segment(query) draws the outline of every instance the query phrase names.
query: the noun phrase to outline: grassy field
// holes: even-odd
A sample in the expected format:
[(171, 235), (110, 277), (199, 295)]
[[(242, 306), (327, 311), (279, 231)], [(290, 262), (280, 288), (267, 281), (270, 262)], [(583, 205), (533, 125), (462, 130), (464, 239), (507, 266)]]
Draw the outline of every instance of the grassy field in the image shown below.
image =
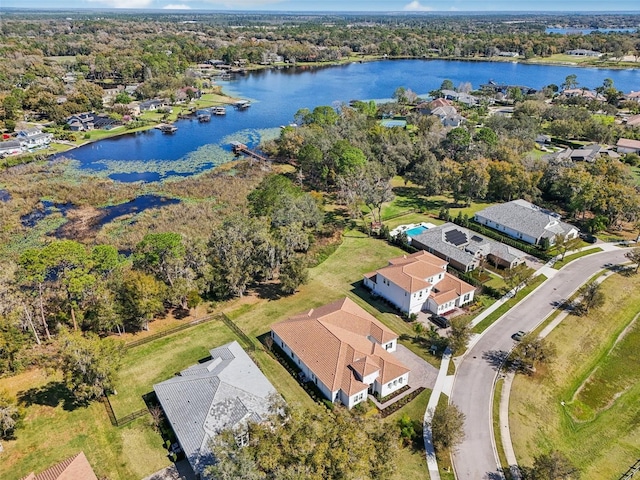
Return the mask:
[(510, 410), (512, 439), (519, 462), (526, 465), (531, 464), (533, 456), (553, 448), (562, 451), (582, 470), (582, 479), (617, 479), (640, 455), (640, 322), (635, 321), (640, 310), (640, 297), (636, 294), (640, 286), (640, 275), (623, 276), (618, 274), (612, 276), (602, 284), (607, 301), (604, 306), (584, 317), (569, 316), (547, 338), (557, 349), (558, 355), (548, 370), (531, 377), (517, 376), (512, 392)]

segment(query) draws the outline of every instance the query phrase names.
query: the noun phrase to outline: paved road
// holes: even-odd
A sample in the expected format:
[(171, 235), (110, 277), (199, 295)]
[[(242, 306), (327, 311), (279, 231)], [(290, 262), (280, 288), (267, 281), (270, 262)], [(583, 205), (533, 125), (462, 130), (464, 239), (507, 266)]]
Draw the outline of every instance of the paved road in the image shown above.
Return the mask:
[(622, 249), (589, 255), (572, 262), (547, 281), (534, 293), (516, 307), (511, 309), (508, 314), (490, 328), (468, 352), (457, 366), (451, 399), (466, 416), (465, 429), (465, 439), (454, 455), (454, 464), (458, 480), (495, 480), (503, 478), (499, 472), (492, 441), (491, 398), (498, 366), (514, 344), (511, 335), (519, 330), (530, 331), (559, 304), (571, 296), (576, 289), (593, 275), (610, 264), (624, 263), (626, 249)]

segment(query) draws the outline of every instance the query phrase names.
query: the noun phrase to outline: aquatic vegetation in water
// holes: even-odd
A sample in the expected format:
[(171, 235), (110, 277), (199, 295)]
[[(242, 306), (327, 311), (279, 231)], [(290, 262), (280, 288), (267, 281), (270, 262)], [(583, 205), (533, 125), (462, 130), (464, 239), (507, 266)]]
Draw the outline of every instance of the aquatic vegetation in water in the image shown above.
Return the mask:
[(205, 145), (190, 153), (184, 157), (177, 160), (147, 160), (133, 161), (101, 160), (94, 163), (103, 165), (105, 169), (93, 172), (96, 175), (106, 177), (117, 174), (156, 173), (162, 178), (173, 175), (183, 175), (194, 174), (202, 171), (233, 160), (235, 156), (230, 152), (217, 145), (211, 144)]

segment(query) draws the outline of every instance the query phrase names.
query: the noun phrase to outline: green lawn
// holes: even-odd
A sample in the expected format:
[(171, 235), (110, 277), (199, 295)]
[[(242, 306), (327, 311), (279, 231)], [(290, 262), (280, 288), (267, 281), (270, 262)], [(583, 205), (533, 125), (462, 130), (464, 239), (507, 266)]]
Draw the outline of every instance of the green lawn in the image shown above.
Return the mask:
[(170, 464), (160, 436), (150, 426), (149, 417), (143, 417), (120, 429), (112, 427), (101, 402), (96, 402), (85, 408), (77, 408), (70, 411), (65, 409), (65, 389), (60, 387), (60, 376), (46, 376), (41, 370), (33, 370), (17, 376), (0, 380), (0, 388), (8, 391), (13, 395), (20, 394), (24, 396), (26, 416), (22, 426), (17, 432), (15, 440), (3, 441), (4, 451), (0, 465), (0, 478), (8, 480), (20, 479), (32, 471), (38, 473), (82, 450), (86, 454), (98, 477), (118, 479), (141, 478)]
[(422, 392), (412, 401), (407, 405), (391, 415), (384, 420), (392, 428), (398, 428), (398, 423), (403, 414), (407, 413), (413, 422), (415, 430), (418, 436), (414, 446), (408, 446), (401, 448), (398, 460), (398, 469), (396, 473), (392, 478), (397, 480), (429, 478), (422, 436), (423, 420), (427, 405), (432, 391), (427, 389)]
[(518, 291), (514, 297), (508, 300), (489, 315), (473, 328), (473, 333), (481, 333), (485, 330), (513, 307), (547, 279), (547, 277), (543, 275), (538, 275), (526, 286)]
[(568, 316), (547, 338), (557, 349), (558, 355), (551, 365), (532, 377), (517, 376), (513, 387), (510, 406), (511, 430), (514, 446), (519, 462), (526, 465), (531, 464), (533, 456), (553, 448), (563, 452), (580, 468), (583, 480), (618, 479), (640, 456), (640, 328), (640, 322), (634, 320), (640, 310), (640, 297), (636, 294), (640, 286), (640, 275), (613, 275), (602, 283), (607, 304), (584, 317)]
[(554, 263), (553, 268), (558, 270), (560, 269), (572, 261), (585, 256), (595, 253), (601, 252), (602, 250), (599, 246), (594, 248), (585, 250), (568, 255), (564, 256), (564, 260), (560, 260)]

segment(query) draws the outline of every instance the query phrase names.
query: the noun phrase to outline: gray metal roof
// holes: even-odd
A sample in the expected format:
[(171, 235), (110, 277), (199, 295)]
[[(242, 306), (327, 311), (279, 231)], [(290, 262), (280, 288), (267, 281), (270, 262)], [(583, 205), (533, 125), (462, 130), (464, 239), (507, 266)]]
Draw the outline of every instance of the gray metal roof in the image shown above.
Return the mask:
[(269, 397), (277, 394), (276, 390), (238, 343), (235, 341), (210, 351), (212, 359), (206, 362), (189, 367), (175, 377), (155, 385), (154, 389), (165, 413), (194, 471), (201, 474), (204, 468), (214, 462), (209, 444), (211, 439), (226, 429), (239, 427), (249, 422), (261, 422), (268, 416), (270, 406)]
[[(475, 263), (478, 256), (486, 256), (490, 254), (502, 259), (506, 260), (510, 263), (516, 259), (523, 258), (527, 255), (519, 250), (505, 245), (492, 239), (483, 236), (478, 233), (452, 223), (446, 223), (440, 226), (431, 228), (412, 238), (412, 245), (415, 242), (456, 262), (465, 266), (468, 266)], [(457, 247), (449, 242), (448, 243), (446, 233), (455, 230), (466, 237), (467, 241)]]
[(505, 203), (488, 207), (476, 213), (476, 218), (481, 217), (493, 222), (534, 238), (539, 239), (544, 237), (551, 238), (556, 234), (561, 234), (566, 235), (570, 230), (576, 228), (571, 225), (561, 221), (558, 215), (553, 212), (546, 210), (521, 199)]

